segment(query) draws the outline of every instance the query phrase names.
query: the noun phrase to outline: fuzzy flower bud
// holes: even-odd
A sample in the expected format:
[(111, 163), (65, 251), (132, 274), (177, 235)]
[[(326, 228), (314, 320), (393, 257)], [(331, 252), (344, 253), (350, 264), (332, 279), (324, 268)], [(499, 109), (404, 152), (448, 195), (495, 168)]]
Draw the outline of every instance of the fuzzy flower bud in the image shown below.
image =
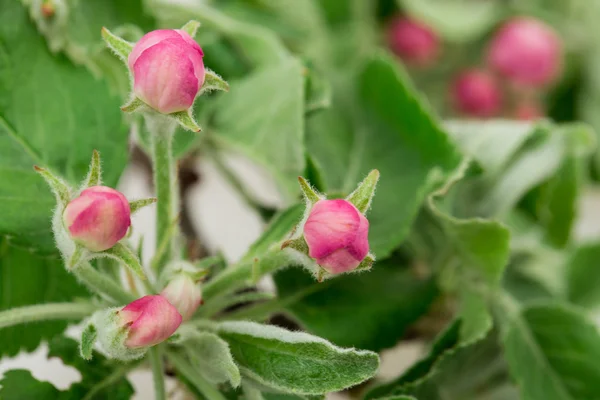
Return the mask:
[(98, 340), (106, 354), (111, 358), (122, 360), (130, 360), (141, 358), (145, 353), (148, 347), (158, 344), (169, 338), (178, 328), (182, 322), (182, 318), (178, 311), (163, 297), (159, 295), (148, 295), (134, 301), (121, 309), (116, 308), (99, 311), (91, 319), (98, 332)]
[(387, 35), (388, 45), (392, 51), (406, 62), (418, 66), (425, 67), (431, 64), (438, 56), (440, 45), (438, 35), (427, 25), (419, 21), (403, 17), (397, 17), (393, 19), (388, 28)]
[(455, 81), (451, 93), (455, 107), (461, 112), (467, 115), (482, 118), (491, 117), (499, 113), (502, 103), (502, 96), (501, 91), (492, 75), (482, 70), (469, 70), (460, 74)]
[(515, 18), (507, 23), (497, 32), (490, 45), (488, 55), (488, 64), (502, 75), (518, 84), (536, 87), (543, 86), (553, 82), (558, 76), (561, 70), (562, 48), (561, 40), (553, 29), (540, 21), (530, 18)]
[(191, 277), (186, 274), (178, 274), (168, 283), (161, 293), (161, 295), (169, 301), (179, 312), (182, 316), (184, 321), (189, 320), (201, 303), (202, 297), (200, 285), (195, 282)]
[(203, 61), (203, 52), (201, 48), (188, 33), (182, 30), (155, 30), (143, 36), (135, 45), (128, 58), (128, 65), (133, 74), (135, 95), (151, 107), (164, 114), (168, 114), (189, 109), (192, 105), (196, 96), (204, 83), (205, 77), (205, 69)]
[(304, 226), (304, 235), (309, 251), (309, 256), (315, 259), (319, 265), (332, 274), (347, 272), (355, 269), (367, 255), (369, 250), (368, 235), (369, 223), (365, 216), (349, 201), (341, 199), (334, 200), (320, 200), (314, 204)]
[(112, 247), (125, 236), (130, 225), (130, 206), (124, 195), (114, 189), (103, 186), (94, 186), (82, 191), (80, 196), (70, 202), (66, 207), (63, 214), (63, 223), (73, 240), (92, 251), (102, 251)]

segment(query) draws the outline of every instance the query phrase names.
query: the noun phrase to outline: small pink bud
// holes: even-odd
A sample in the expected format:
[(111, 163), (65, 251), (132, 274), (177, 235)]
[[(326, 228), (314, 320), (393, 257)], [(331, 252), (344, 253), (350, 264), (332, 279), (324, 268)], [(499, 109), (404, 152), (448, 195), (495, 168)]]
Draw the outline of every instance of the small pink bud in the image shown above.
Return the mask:
[(438, 56), (440, 46), (438, 36), (429, 26), (419, 21), (399, 16), (393, 19), (388, 27), (387, 36), (388, 44), (392, 51), (406, 62), (418, 66), (425, 67), (431, 64)]
[(315, 259), (319, 265), (332, 274), (342, 273), (355, 269), (367, 255), (369, 250), (368, 235), (369, 224), (366, 218), (353, 204), (346, 200), (337, 199), (335, 200), (320, 200), (315, 203), (304, 226), (304, 237), (309, 247), (309, 256)]
[(122, 324), (126, 326), (128, 335), (124, 345), (130, 348), (136, 348), (152, 346), (162, 342), (171, 336), (178, 328), (182, 322), (182, 317), (175, 307), (168, 302), (165, 298), (159, 295), (148, 295), (132, 302), (118, 312)]
[(169, 301), (179, 312), (182, 316), (184, 321), (189, 320), (201, 303), (202, 298), (200, 285), (195, 282), (192, 278), (185, 274), (178, 274), (168, 283), (161, 293), (161, 295)]
[(517, 105), (514, 113), (514, 117), (519, 120), (526, 121), (533, 121), (544, 117), (544, 112), (540, 105), (534, 102), (529, 101), (527, 102), (523, 102)]
[(189, 109), (204, 82), (205, 72), (202, 49), (187, 32), (180, 30), (155, 30), (143, 36), (135, 45), (128, 58), (128, 65), (133, 74), (135, 95), (151, 107), (164, 114), (172, 113)]
[(562, 59), (562, 41), (553, 29), (540, 21), (530, 18), (513, 18), (503, 25), (492, 40), (488, 53), (488, 64), (502, 75), (518, 84), (536, 87), (552, 83), (560, 74)]
[(458, 110), (467, 115), (471, 116), (484, 118), (493, 116), (499, 113), (502, 101), (502, 94), (493, 76), (485, 71), (472, 69), (465, 71), (458, 76), (454, 83), (452, 90), (452, 95), (455, 106)]
[(94, 186), (82, 191), (80, 196), (70, 202), (65, 209), (63, 215), (63, 222), (71, 237), (74, 241), (93, 251), (102, 251), (112, 247), (125, 236), (130, 225), (130, 206), (124, 195), (114, 189), (103, 186)]

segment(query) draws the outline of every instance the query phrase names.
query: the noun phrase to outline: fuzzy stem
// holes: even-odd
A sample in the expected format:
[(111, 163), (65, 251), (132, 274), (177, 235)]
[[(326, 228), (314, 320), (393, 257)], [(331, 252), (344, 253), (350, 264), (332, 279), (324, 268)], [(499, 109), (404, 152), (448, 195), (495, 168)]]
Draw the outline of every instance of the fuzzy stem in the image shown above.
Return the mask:
[(162, 349), (160, 345), (153, 347), (149, 349), (148, 353), (149, 359), (151, 365), (153, 376), (155, 395), (155, 400), (165, 400), (166, 398), (165, 385), (163, 371), (164, 370), (162, 356)]
[(80, 281), (92, 291), (100, 295), (104, 298), (119, 304), (128, 304), (136, 298), (125, 290), (113, 280), (109, 277), (101, 273), (95, 269), (88, 263), (82, 263), (77, 268), (72, 271)]
[(0, 329), (20, 324), (48, 320), (75, 319), (73, 320), (83, 319), (95, 311), (97, 307), (90, 303), (50, 303), (44, 304), (20, 307), (0, 312)]
[(170, 227), (174, 222), (176, 218), (176, 211), (178, 207), (178, 200), (176, 182), (176, 169), (172, 154), (172, 141), (177, 123), (164, 116), (156, 114), (150, 114), (145, 116), (146, 126), (150, 133), (152, 142), (152, 150), (154, 182), (157, 200), (157, 235), (156, 240), (157, 246), (166, 241), (169, 241), (167, 248), (161, 255), (156, 264), (159, 270), (172, 260), (175, 254), (175, 242), (176, 232), (172, 232)]
[(172, 353), (168, 353), (168, 357), (170, 361), (181, 375), (182, 375), (199, 391), (205, 396), (207, 400), (226, 400), (226, 398), (211, 384), (195, 370), (193, 366), (186, 361), (183, 357), (178, 354)]

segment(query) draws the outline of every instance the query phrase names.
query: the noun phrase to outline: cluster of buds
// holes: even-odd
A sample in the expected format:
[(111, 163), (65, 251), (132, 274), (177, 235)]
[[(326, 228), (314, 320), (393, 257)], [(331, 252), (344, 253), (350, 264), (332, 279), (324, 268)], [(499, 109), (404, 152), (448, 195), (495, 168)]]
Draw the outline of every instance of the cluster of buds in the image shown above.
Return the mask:
[(323, 195), (314, 190), (304, 178), (299, 178), (300, 184), (306, 203), (306, 210), (303, 218), (291, 238), (283, 243), (282, 248), (287, 249), (296, 255), (300, 255), (302, 264), (321, 281), (338, 274), (351, 272), (368, 270), (375, 261), (374, 255), (369, 252), (368, 234), (369, 230), (369, 223), (365, 215), (369, 208), (374, 194), (379, 175), (378, 170), (373, 170), (346, 199), (328, 199)]
[(212, 90), (228, 90), (228, 84), (215, 73), (204, 66), (202, 49), (193, 38), (200, 24), (192, 20), (179, 29), (163, 29), (150, 32), (144, 35), (135, 45), (115, 35), (103, 27), (102, 36), (107, 44), (128, 66), (133, 88), (130, 100), (121, 110), (128, 112), (140, 111), (148, 114), (157, 113), (176, 121), (185, 129), (197, 132), (200, 128), (194, 119), (192, 114), (193, 104), (197, 96)]
[[(542, 93), (559, 78), (562, 68), (563, 49), (561, 39), (552, 28), (540, 21), (532, 18), (516, 17), (505, 22), (494, 35), (488, 45), (485, 67), (479, 68), (469, 68), (458, 73), (451, 83), (450, 95), (454, 108), (460, 113), (468, 117), (485, 118), (498, 116), (505, 112), (515, 119), (531, 120), (543, 117), (544, 112), (540, 99)], [(393, 18), (389, 24), (386, 32), (388, 47), (408, 65), (421, 69), (434, 65), (440, 54), (441, 40), (432, 27), (423, 22), (410, 17), (400, 15)]]

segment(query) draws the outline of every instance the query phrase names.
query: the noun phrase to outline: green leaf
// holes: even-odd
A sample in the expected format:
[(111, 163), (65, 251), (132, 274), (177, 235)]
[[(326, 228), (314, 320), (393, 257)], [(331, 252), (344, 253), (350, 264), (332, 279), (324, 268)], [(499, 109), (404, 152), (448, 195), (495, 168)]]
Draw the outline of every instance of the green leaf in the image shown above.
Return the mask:
[(49, 349), (48, 358), (58, 357), (67, 365), (74, 367), (80, 372), (82, 377), (81, 381), (72, 385), (68, 390), (60, 391), (49, 383), (37, 381), (29, 371), (19, 370), (7, 371), (4, 377), (0, 382), (0, 397), (4, 400), (30, 399), (43, 400), (87, 400), (109, 398), (116, 400), (125, 400), (130, 399), (134, 392), (133, 388), (125, 378), (125, 374), (131, 369), (133, 365), (121, 365), (109, 362), (101, 354), (95, 354), (91, 362), (83, 360), (79, 355), (78, 344), (74, 340), (58, 336), (49, 343)]
[(214, 384), (218, 384), (228, 382), (234, 387), (238, 387), (241, 382), (240, 372), (232, 357), (228, 344), (216, 335), (206, 332), (202, 332), (193, 338), (190, 345), (185, 347), (190, 350), (190, 356), (194, 362), (198, 367), (199, 372), (208, 380)]
[(569, 400), (592, 399), (600, 398), (600, 371), (597, 367), (597, 361), (600, 356), (600, 337), (597, 327), (582, 314), (565, 306), (556, 304), (541, 304), (530, 306), (519, 311), (510, 320), (503, 340), (506, 356), (512, 375), (519, 387), (522, 399)]
[(600, 243), (596, 242), (580, 245), (572, 251), (567, 262), (567, 296), (569, 301), (578, 305), (592, 308), (600, 304), (600, 268), (598, 268), (598, 262), (600, 259)]
[(427, 311), (439, 293), (433, 279), (419, 279), (408, 269), (391, 260), (384, 260), (375, 264), (371, 271), (365, 273), (346, 275), (317, 284), (308, 273), (301, 269), (286, 269), (276, 274), (275, 279), (281, 304), (286, 305), (286, 310), (310, 332), (329, 340), (340, 346), (362, 348), (376, 351), (394, 346), (405, 333), (407, 328)]
[(293, 58), (288, 61), (262, 69), (242, 80), (231, 82), (231, 91), (220, 97), (215, 107), (214, 121), (215, 137), (218, 141), (242, 153), (262, 165), (275, 177), (283, 192), (289, 199), (297, 195), (296, 179), (305, 169), (304, 144), (304, 81), (301, 64)]
[(305, 206), (304, 204), (297, 204), (275, 215), (260, 238), (255, 241), (250, 247), (248, 251), (241, 260), (241, 262), (250, 262), (255, 258), (261, 256), (271, 249), (272, 246), (277, 244), (284, 240), (288, 235), (300, 221), (304, 212)]
[[(380, 258), (385, 257), (404, 240), (423, 200), (431, 186), (432, 173), (441, 180), (458, 166), (460, 158), (445, 132), (437, 123), (416, 94), (404, 72), (400, 70), (396, 60), (382, 55), (371, 60), (362, 71), (359, 78), (360, 108), (365, 119), (365, 127), (358, 126), (347, 168), (346, 184), (353, 185), (373, 169), (379, 169), (381, 177), (369, 216), (371, 250)], [(343, 149), (330, 149), (330, 154), (338, 154)], [(328, 167), (324, 164), (326, 172)]]
[(50, 221), (54, 200), (52, 194), (43, 181), (33, 170), (33, 165), (45, 167), (62, 176), (72, 183), (77, 183), (85, 177), (92, 152), (96, 148), (104, 159), (104, 181), (107, 186), (114, 186), (127, 161), (127, 131), (121, 120), (118, 98), (111, 97), (104, 83), (97, 80), (84, 69), (75, 67), (64, 56), (54, 57), (47, 50), (44, 42), (30, 22), (26, 11), (18, 0), (5, 0), (0, 17), (0, 42), (6, 44), (1, 48), (0, 69), (0, 206), (4, 212), (0, 224), (0, 235), (10, 235), (12, 244), (32, 248), (44, 253), (55, 253), (54, 244), (50, 230)]
[(292, 332), (281, 328), (249, 322), (223, 322), (219, 328), (219, 335), (229, 343), (233, 355), (243, 374), (269, 387), (299, 394), (322, 394), (341, 390), (358, 384), (374, 376), (379, 364), (379, 358), (376, 353), (351, 349), (343, 349), (335, 346), (323, 339), (301, 332)]
[[(65, 271), (62, 261), (58, 258), (41, 258), (26, 251), (9, 246), (6, 241), (0, 241), (0, 306), (0, 311), (21, 306), (54, 302), (71, 301), (80, 296), (87, 296), (86, 290), (78, 284), (73, 276)], [(52, 321), (27, 324), (0, 330), (0, 357), (4, 355), (14, 356), (22, 349), (29, 351), (34, 350), (43, 339), (48, 339), (63, 331), (67, 325), (67, 321)]]
[(501, 4), (492, 0), (470, 0), (466, 1), (454, 0), (398, 0), (399, 4), (405, 8), (408, 13), (430, 25), (435, 30), (446, 40), (462, 43), (479, 38), (489, 31), (502, 17), (505, 12)]

